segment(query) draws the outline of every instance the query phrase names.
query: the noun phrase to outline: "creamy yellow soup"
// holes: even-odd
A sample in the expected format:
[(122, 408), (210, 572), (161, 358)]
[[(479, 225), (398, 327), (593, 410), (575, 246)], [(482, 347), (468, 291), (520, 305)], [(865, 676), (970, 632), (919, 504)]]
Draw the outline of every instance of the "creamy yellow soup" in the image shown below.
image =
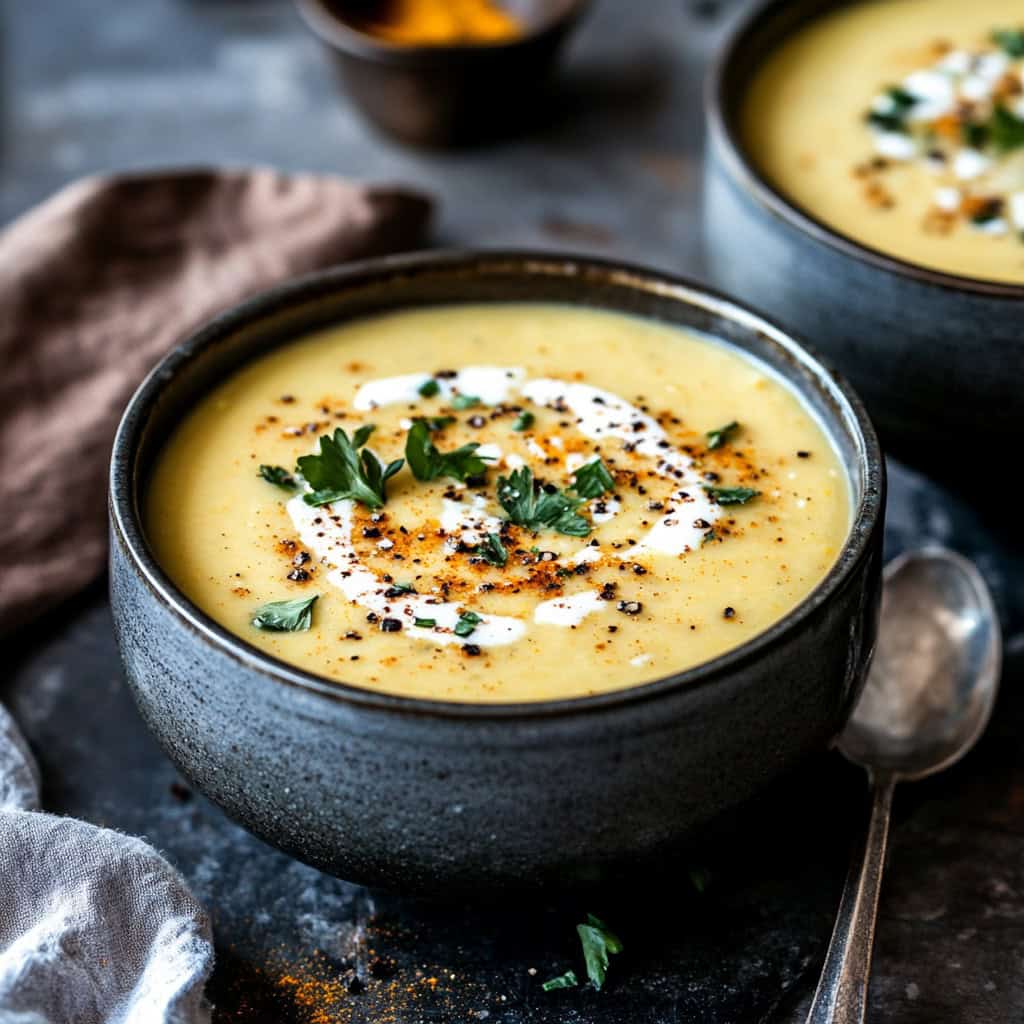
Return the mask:
[(753, 79), (742, 112), (742, 136), (749, 155), (772, 184), (815, 217), (858, 242), (914, 264), (976, 279), (1024, 284), (1024, 6), (1017, 0), (873, 0), (841, 8), (816, 18), (769, 57)]
[(542, 701), (630, 687), (706, 661), (757, 635), (803, 600), (834, 563), (852, 518), (848, 482), (828, 437), (789, 387), (734, 349), (688, 332), (637, 318), (558, 305), (498, 304), (454, 306), (376, 316), (314, 334), (251, 362), (201, 401), (171, 437), (154, 471), (145, 502), (148, 535), (161, 565), (186, 595), (215, 620), (264, 652), (325, 677), (393, 694), (472, 702)]

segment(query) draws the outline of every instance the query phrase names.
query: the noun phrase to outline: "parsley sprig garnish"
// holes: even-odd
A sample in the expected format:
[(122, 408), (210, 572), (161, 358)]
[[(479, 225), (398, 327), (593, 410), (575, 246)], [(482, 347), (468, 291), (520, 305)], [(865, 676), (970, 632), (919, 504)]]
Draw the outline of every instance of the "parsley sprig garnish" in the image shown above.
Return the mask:
[(1024, 27), (1013, 29), (999, 29), (992, 32), (992, 40), (1003, 49), (1006, 54), (1013, 58), (1024, 58)]
[(476, 551), (487, 563), (499, 567), (504, 567), (508, 559), (508, 554), (498, 534), (489, 532), (477, 547)]
[(305, 631), (310, 628), (312, 619), (312, 609), (319, 595), (314, 595), (309, 598), (271, 602), (264, 605), (257, 609), (251, 621), (252, 626), (261, 630), (275, 632)]
[(727, 487), (705, 486), (704, 490), (712, 499), (720, 505), (729, 505), (744, 504), (759, 496), (760, 492), (754, 489), (745, 487)]
[(267, 465), (263, 464), (258, 467), (258, 475), (266, 481), (284, 490), (292, 491), (297, 488), (298, 484), (294, 476), (282, 467), (277, 465)]
[(602, 460), (598, 458), (579, 467), (575, 474), (575, 478), (572, 489), (578, 497), (589, 500), (601, 496), (605, 493), (614, 489), (614, 479)]
[(432, 443), (429, 426), (422, 420), (416, 420), (408, 432), (405, 449), (406, 458), (415, 477), (423, 482), (443, 477), (449, 477), (464, 482), (467, 478), (481, 475), (488, 468), (484, 457), (475, 454), (480, 445), (475, 443), (466, 444), (451, 452), (443, 453)]
[(342, 428), (336, 429), (333, 437), (321, 436), (319, 454), (299, 457), (298, 470), (313, 490), (303, 497), (307, 504), (317, 506), (344, 499), (352, 499), (372, 508), (382, 507), (386, 500), (386, 482), (402, 468), (404, 460), (394, 460), (385, 467), (373, 453), (363, 448), (374, 429), (374, 425), (368, 424), (356, 429), (351, 440)]
[(732, 440), (740, 428), (740, 424), (736, 420), (716, 429), (707, 432), (707, 436), (708, 442), (707, 446), (709, 450), (716, 450)]
[(454, 634), (459, 637), (464, 638), (469, 636), (475, 631), (476, 627), (482, 620), (481, 616), (471, 611), (464, 611), (460, 615), (458, 620), (453, 630)]
[(575, 971), (570, 969), (562, 974), (546, 981), (542, 984), (542, 988), (545, 992), (555, 990), (573, 988), (578, 986), (578, 979)]
[(497, 482), (497, 496), (510, 522), (535, 532), (547, 528), (571, 536), (587, 536), (591, 530), (591, 524), (577, 513), (577, 509), (585, 503), (585, 499), (557, 489), (542, 489), (539, 494), (535, 492), (533, 473), (529, 467), (524, 466), (516, 470), (508, 477), (500, 476)]

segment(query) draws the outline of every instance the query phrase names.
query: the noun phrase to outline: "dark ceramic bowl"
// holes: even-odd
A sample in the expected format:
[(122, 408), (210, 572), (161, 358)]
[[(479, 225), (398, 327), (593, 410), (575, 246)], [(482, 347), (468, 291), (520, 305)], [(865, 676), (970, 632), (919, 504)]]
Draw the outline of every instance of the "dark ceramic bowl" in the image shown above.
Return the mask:
[(520, 17), (525, 27), (523, 34), (507, 42), (451, 46), (411, 46), (388, 43), (353, 27), (345, 18), (346, 9), (352, 10), (352, 0), (295, 0), (302, 17), (335, 56), (339, 72), (346, 89), (373, 124), (407, 143), (430, 146), (447, 146), (483, 141), (518, 129), (532, 114), (565, 40), (589, 0), (519, 0), (505, 6)]
[(863, 397), (885, 443), (910, 460), (941, 468), (941, 464), (958, 465), (949, 456), (967, 454), (977, 461), (987, 442), (998, 442), (1001, 452), (1024, 439), (1024, 392), (1019, 383), (1024, 371), (1024, 286), (984, 282), (921, 268), (864, 246), (834, 231), (789, 201), (763, 179), (741, 145), (738, 115), (749, 81), (766, 54), (811, 19), (838, 6), (811, 0), (768, 0), (734, 30), (708, 80), (705, 100), (709, 127), (705, 206), (705, 232), (712, 277), (721, 285), (809, 339), (848, 376)]
[[(867, 668), (876, 632), (884, 491), (884, 465), (869, 421), (852, 391), (781, 330), (735, 304), (685, 282), (636, 268), (557, 255), (440, 253), (380, 260), (332, 270), (284, 285), (220, 317), (170, 354), (144, 381), (125, 413), (114, 444), (111, 480), (111, 594), (118, 641), (137, 706), (173, 761), (193, 783), (253, 833), (310, 864), (352, 880), (415, 892), (589, 881), (612, 869), (669, 853), (720, 812), (738, 805), (811, 752), (825, 748), (844, 722)], [(797, 389), (831, 433), (849, 471), (854, 502), (853, 526), (837, 563), (813, 593), (779, 623), (743, 646), (699, 667), (631, 689), (576, 699), (498, 706), (402, 698), (331, 682), (274, 659), (222, 629), (178, 591), (152, 557), (140, 516), (140, 495), (167, 434), (202, 394), (247, 360), (318, 327), (384, 310), (460, 301), (558, 301), (634, 314), (706, 331), (761, 359)]]

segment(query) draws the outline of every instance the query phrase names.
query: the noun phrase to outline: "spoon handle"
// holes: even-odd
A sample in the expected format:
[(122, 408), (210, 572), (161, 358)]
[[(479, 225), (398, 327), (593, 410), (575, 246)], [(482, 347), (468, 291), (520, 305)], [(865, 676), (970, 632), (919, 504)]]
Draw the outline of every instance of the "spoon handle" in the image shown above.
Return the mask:
[(872, 780), (872, 809), (860, 870), (853, 862), (845, 885), (838, 914), (820, 979), (806, 1024), (863, 1024), (865, 1017), (877, 908), (885, 857), (895, 779), (890, 775), (877, 775)]

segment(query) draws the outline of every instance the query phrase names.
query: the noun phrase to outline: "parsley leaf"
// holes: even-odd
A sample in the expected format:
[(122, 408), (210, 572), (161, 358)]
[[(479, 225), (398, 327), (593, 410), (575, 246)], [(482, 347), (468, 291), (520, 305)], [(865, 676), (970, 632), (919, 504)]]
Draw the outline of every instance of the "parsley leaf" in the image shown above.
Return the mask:
[(581, 942), (588, 978), (595, 989), (600, 990), (604, 983), (609, 962), (609, 955), (621, 953), (623, 949), (622, 943), (599, 918), (592, 914), (588, 914), (586, 923), (578, 925), (576, 930)]
[(532, 426), (535, 421), (535, 417), (533, 413), (528, 410), (522, 410), (517, 416), (511, 428), (517, 432), (522, 432), (527, 430)]
[(260, 630), (276, 632), (305, 631), (311, 627), (312, 608), (319, 595), (314, 595), (308, 598), (267, 603), (256, 610), (250, 624)]
[(995, 30), (992, 34), (992, 40), (1006, 52), (1011, 58), (1024, 58), (1024, 27), (1016, 29), (1005, 29)]
[(451, 424), (456, 422), (456, 418), (451, 416), (441, 416), (437, 417), (417, 417), (415, 422), (422, 422), (427, 427), (428, 431), (433, 432), (441, 431)]
[(433, 378), (427, 378), (417, 389), (418, 393), (424, 397), (434, 397), (440, 392), (440, 386), (437, 380)]
[(458, 410), (465, 410), (479, 405), (481, 400), (478, 396), (463, 394), (459, 394), (454, 396), (450, 404), (453, 409)]
[(296, 489), (298, 485), (294, 477), (286, 470), (283, 467), (275, 465), (260, 465), (258, 469), (258, 474), (262, 479), (284, 490), (290, 491)]
[(373, 453), (366, 450), (358, 451), (366, 442), (374, 429), (374, 425), (364, 425), (355, 432), (351, 441), (341, 428), (336, 429), (333, 438), (325, 435), (320, 438), (320, 451), (318, 455), (302, 456), (297, 460), (299, 470), (313, 491), (303, 496), (306, 503), (315, 506), (344, 499), (353, 499), (371, 508), (378, 508), (386, 502), (386, 481), (403, 467), (403, 460), (392, 461), (385, 468)]
[(524, 466), (514, 471), (508, 478), (500, 476), (497, 483), (497, 494), (499, 502), (507, 514), (508, 521), (535, 532), (547, 527), (567, 535), (581, 537), (590, 534), (591, 526), (587, 520), (576, 513), (585, 500), (555, 489), (550, 492), (544, 490), (535, 495), (533, 474), (529, 467)]
[(569, 970), (563, 974), (548, 980), (542, 984), (542, 988), (545, 992), (554, 990), (563, 989), (578, 987), (578, 980), (575, 971)]
[(414, 620), (414, 626), (422, 628), (434, 628), (436, 625), (436, 619), (432, 618), (422, 618), (416, 617)]
[(471, 611), (466, 611), (461, 613), (453, 631), (456, 636), (465, 638), (469, 636), (474, 632), (476, 627), (482, 620), (479, 615)]
[(1024, 119), (1018, 118), (1004, 106), (999, 105), (995, 107), (992, 118), (989, 124), (989, 137), (996, 150), (1002, 154), (1024, 146)]
[(707, 432), (708, 444), (707, 446), (709, 450), (714, 450), (719, 448), (731, 441), (740, 428), (738, 421), (733, 421), (723, 426)]
[(720, 505), (729, 505), (744, 504), (761, 494), (757, 490), (745, 487), (737, 487), (733, 488), (723, 487), (705, 486), (704, 490), (710, 497)]
[(614, 479), (602, 460), (598, 458), (579, 467), (575, 474), (575, 481), (571, 489), (581, 498), (590, 499), (599, 497), (608, 491), (614, 490)]
[(485, 538), (477, 547), (477, 553), (489, 564), (500, 567), (504, 567), (508, 559), (508, 554), (498, 534), (488, 533)]
[(427, 424), (421, 420), (416, 420), (407, 434), (405, 450), (406, 458), (415, 477), (423, 482), (446, 476), (463, 482), (468, 477), (478, 476), (486, 471), (487, 467), (484, 457), (474, 454), (479, 447), (477, 443), (466, 444), (448, 453), (441, 453), (432, 442)]

